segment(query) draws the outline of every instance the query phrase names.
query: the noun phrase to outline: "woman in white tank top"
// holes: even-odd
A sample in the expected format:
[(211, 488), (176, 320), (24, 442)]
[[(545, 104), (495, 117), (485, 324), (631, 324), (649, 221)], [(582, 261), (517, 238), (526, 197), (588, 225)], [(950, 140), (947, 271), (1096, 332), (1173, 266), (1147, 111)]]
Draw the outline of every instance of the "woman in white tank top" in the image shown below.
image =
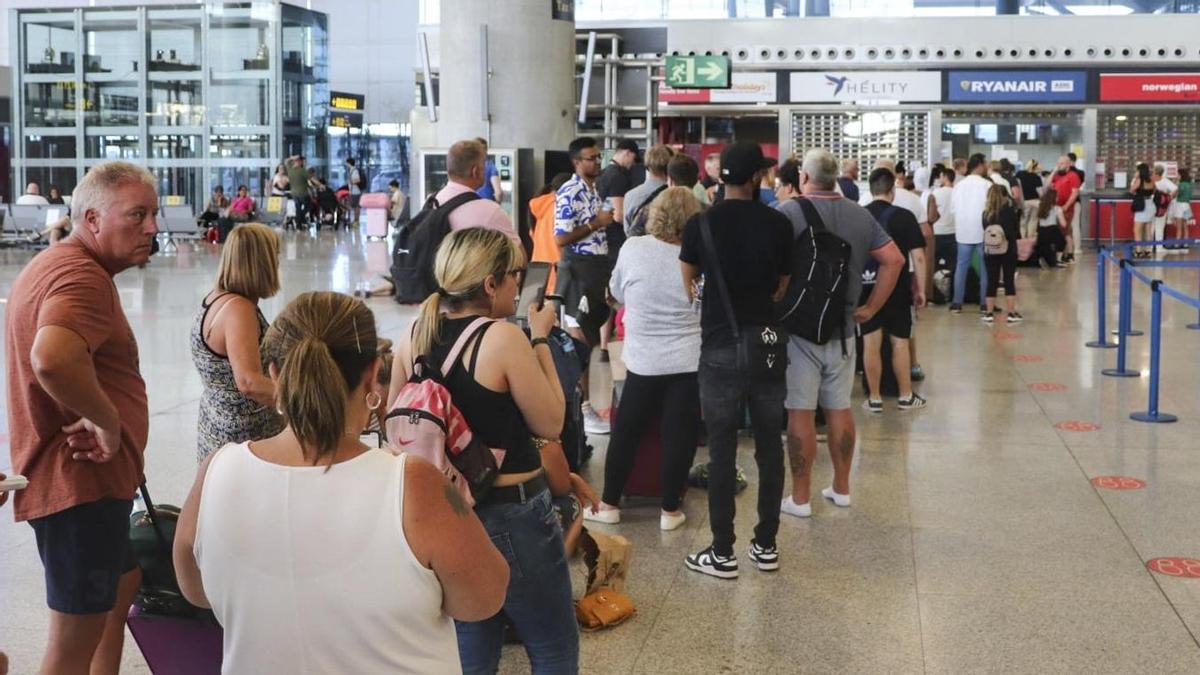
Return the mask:
[(192, 604), (211, 607), (224, 630), (224, 673), (461, 673), (453, 619), (477, 620), (495, 615), (504, 600), (509, 568), (474, 514), (435, 468), (421, 460), (366, 447), (358, 439), (380, 397), (370, 391), (379, 367), (374, 317), (362, 302), (336, 293), (309, 293), (296, 298), (279, 316), (264, 340), (287, 429), (271, 439), (223, 447), (203, 464), (179, 520), (173, 553), (181, 590)]

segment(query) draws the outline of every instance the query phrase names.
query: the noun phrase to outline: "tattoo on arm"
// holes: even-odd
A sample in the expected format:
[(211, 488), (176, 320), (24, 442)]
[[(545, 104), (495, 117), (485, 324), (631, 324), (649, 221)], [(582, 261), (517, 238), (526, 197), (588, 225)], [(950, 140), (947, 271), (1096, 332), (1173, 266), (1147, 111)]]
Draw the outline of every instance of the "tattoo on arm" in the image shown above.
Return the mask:
[(443, 493), (446, 500), (451, 506), (457, 515), (461, 517), (466, 515), (469, 511), (469, 508), (465, 501), (455, 488), (449, 484), (443, 485)]

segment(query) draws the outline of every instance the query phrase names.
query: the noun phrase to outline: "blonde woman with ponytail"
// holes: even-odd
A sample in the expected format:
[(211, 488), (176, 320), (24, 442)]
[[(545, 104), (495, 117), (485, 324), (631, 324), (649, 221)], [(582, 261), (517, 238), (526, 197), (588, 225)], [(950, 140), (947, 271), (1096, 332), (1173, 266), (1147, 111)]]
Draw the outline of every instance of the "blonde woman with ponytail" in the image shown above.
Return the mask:
[(558, 439), (563, 426), (566, 404), (547, 341), (556, 313), (551, 303), (529, 309), (530, 336), (504, 319), (513, 315), (525, 265), (522, 249), (499, 231), (473, 227), (451, 233), (442, 243), (435, 258), (434, 275), (439, 288), (423, 302), (416, 324), (397, 341), (388, 403), (395, 400), (419, 356), (439, 366), (460, 336), (480, 318), (493, 319), (469, 335), (460, 359), (444, 373), (444, 380), (473, 433), (488, 446), (507, 450), (498, 478), (474, 508), (491, 538), (499, 544), (513, 569), (502, 612), (484, 620), (457, 622), (459, 653), (465, 673), (496, 673), (503, 643), (505, 616), (516, 625), (535, 673), (575, 673), (578, 668), (578, 633), (561, 528), (552, 506), (552, 496), (573, 492), (595, 509), (595, 497), (581, 478), (571, 473), (559, 444), (548, 443), (539, 452), (533, 438)]
[(477, 518), (437, 469), (422, 460), (367, 447), (358, 438), (382, 400), (372, 389), (380, 366), (374, 317), (362, 302), (336, 293), (306, 293), (290, 303), (268, 331), (263, 344), (276, 390), (276, 405), (287, 426), (280, 434), (266, 440), (226, 445), (205, 459), (179, 519), (174, 544), (174, 560), (181, 591), (192, 604), (212, 608), (225, 633), (223, 671), (254, 673), (281, 672), (336, 673), (355, 672), (461, 673), (452, 619), (476, 620), (495, 615), (504, 599), (510, 569)]

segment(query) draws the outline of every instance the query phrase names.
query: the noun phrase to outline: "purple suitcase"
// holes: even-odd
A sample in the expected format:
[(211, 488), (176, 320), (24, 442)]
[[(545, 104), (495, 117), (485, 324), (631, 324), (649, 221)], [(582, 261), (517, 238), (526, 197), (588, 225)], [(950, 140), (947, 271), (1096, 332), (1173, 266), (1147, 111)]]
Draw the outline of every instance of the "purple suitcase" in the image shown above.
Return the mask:
[(217, 623), (200, 620), (145, 614), (134, 604), (128, 615), (127, 624), (153, 675), (220, 675), (223, 653), (223, 635), (221, 627)]

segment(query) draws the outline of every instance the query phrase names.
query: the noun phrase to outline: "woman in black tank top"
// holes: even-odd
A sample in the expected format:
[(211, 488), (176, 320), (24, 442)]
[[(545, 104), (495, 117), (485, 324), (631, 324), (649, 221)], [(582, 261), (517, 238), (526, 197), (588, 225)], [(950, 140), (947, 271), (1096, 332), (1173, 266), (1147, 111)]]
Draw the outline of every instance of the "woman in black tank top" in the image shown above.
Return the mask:
[(498, 478), (474, 509), (511, 569), (507, 599), (501, 614), (480, 622), (456, 622), (460, 655), (464, 672), (496, 672), (506, 617), (516, 625), (535, 672), (575, 673), (578, 668), (578, 627), (575, 619), (561, 526), (552, 504), (552, 496), (574, 493), (594, 509), (597, 497), (580, 477), (570, 472), (560, 445), (535, 446), (535, 438), (558, 439), (565, 417), (565, 399), (546, 340), (556, 315), (552, 305), (530, 309), (530, 338), (517, 326), (502, 320), (513, 315), (525, 262), (522, 250), (502, 233), (477, 227), (450, 233), (439, 247), (433, 271), (439, 289), (425, 300), (412, 330), (397, 346), (389, 395), (389, 406), (411, 375), (416, 357), (422, 356), (439, 365), (467, 330), (471, 331), (456, 362), (448, 366), (444, 382), (471, 429), (487, 446), (506, 450)]

